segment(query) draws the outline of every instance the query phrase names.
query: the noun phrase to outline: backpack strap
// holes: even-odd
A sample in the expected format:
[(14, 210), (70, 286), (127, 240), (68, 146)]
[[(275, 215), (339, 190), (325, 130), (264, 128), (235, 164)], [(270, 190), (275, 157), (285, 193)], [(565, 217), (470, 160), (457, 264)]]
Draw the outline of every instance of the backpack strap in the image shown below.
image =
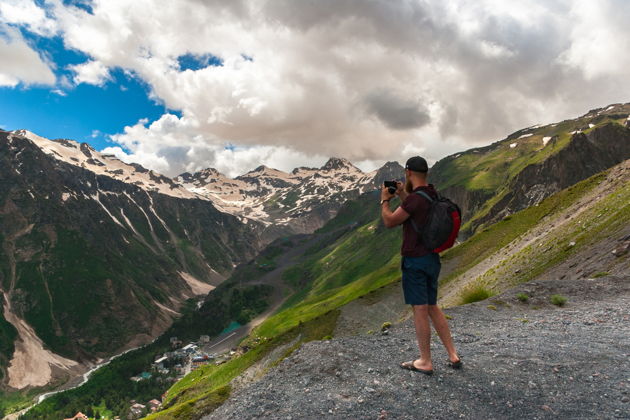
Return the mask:
[[(429, 202), (432, 205), (435, 200), (428, 194), (426, 192), (419, 190), (420, 191), (415, 191), (415, 194), (417, 194), (426, 198)], [(416, 233), (421, 234), (423, 230), (419, 228), (411, 216), (409, 219), (413, 228)]]
[(415, 193), (424, 197), (431, 203), (433, 203), (434, 199), (429, 196), (426, 192), (419, 190), (420, 191), (416, 191)]

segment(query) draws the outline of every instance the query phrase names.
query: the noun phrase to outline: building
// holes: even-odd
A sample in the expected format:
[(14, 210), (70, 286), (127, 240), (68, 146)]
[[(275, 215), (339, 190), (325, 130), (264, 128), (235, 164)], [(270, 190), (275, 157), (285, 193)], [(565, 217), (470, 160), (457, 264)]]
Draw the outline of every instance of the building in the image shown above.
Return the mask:
[(137, 419), (143, 417), (146, 412), (146, 406), (138, 403), (134, 403), (130, 408), (130, 411), (128, 417), (128, 419), (132, 420), (133, 419)]
[(156, 399), (151, 399), (147, 404), (147, 406), (150, 412), (154, 412), (159, 410), (161, 407), (161, 402)]
[(84, 414), (80, 412), (78, 412), (75, 416), (70, 418), (64, 419), (65, 420), (89, 420), (89, 418)]
[(164, 367), (164, 362), (168, 360), (167, 356), (163, 356), (157, 359), (156, 359), (152, 365), (153, 368), (157, 370), (163, 369)]
[(207, 335), (201, 335), (199, 341), (202, 344), (206, 344), (210, 342), (210, 337)]

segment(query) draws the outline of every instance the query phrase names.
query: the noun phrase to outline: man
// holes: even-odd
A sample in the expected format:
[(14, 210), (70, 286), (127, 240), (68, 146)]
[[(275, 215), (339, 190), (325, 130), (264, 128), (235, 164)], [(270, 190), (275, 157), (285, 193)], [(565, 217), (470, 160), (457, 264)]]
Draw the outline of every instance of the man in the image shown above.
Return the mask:
[[(430, 319), (448, 353), (450, 366), (456, 369), (461, 368), (462, 363), (455, 349), (446, 318), (437, 304), (437, 296), (438, 278), (441, 266), (439, 254), (432, 252), (425, 247), (411, 223), (411, 217), (418, 226), (422, 226), (426, 221), (430, 205), (429, 200), (416, 192), (421, 191), (436, 199), (437, 193), (432, 184), (427, 183), (428, 164), (424, 158), (418, 156), (408, 159), (405, 168), (405, 185), (398, 181), (398, 188), (395, 194), (391, 194), (385, 186), (381, 193), (381, 202), (382, 218), (385, 226), (390, 228), (403, 224), (403, 240), (401, 254), (402, 283), (405, 303), (412, 305), (416, 334), (421, 358), (400, 364), (402, 368), (419, 372), (429, 375), (433, 373), (430, 345), (431, 332)], [(389, 202), (397, 195), (403, 202), (393, 213), (390, 209)]]

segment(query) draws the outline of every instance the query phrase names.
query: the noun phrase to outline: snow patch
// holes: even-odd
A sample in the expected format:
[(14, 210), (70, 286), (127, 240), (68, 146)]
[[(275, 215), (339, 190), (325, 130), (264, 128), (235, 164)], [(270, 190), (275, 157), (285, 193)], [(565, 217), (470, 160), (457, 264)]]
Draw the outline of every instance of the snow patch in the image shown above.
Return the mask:
[(595, 124), (590, 123), (588, 124), (589, 128), (591, 128), (595, 127)]
[(520, 139), (529, 137), (533, 135), (533, 133), (527, 133), (529, 134), (524, 134), (517, 138)]
[(515, 148), (517, 145), (517, 143), (512, 143), (508, 146), (511, 148)]
[(120, 226), (124, 228), (125, 228), (123, 224), (114, 216), (109, 211), (102, 202), (100, 202), (98, 194), (90, 196), (88, 196), (100, 204), (101, 206), (110, 217), (116, 223)]
[(550, 141), (552, 137), (548, 136), (542, 138), (543, 145), (546, 146), (546, 144)]

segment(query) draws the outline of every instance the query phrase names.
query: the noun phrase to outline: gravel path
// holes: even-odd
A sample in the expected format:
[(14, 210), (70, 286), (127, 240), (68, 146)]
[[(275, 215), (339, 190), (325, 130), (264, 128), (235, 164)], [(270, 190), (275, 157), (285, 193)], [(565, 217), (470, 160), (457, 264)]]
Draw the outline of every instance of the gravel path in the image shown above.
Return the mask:
[[(385, 335), (380, 333), (307, 343), (260, 380), (234, 393), (225, 404), (205, 419), (291, 419), (330, 418), (349, 419), (486, 418), (490, 419), (599, 418), (630, 418), (630, 277), (609, 276), (596, 279), (556, 280), (524, 284), (490, 300), (447, 310), (457, 347), (465, 364), (462, 370), (456, 371), (445, 366), (446, 354), (438, 341), (433, 343), (434, 373), (432, 377), (399, 369), (399, 362), (413, 359), (417, 352), (411, 320), (395, 326)], [(562, 308), (551, 305), (547, 298), (556, 293), (566, 296), (569, 302)], [(531, 297), (528, 303), (520, 303), (514, 296), (525, 290)]]

